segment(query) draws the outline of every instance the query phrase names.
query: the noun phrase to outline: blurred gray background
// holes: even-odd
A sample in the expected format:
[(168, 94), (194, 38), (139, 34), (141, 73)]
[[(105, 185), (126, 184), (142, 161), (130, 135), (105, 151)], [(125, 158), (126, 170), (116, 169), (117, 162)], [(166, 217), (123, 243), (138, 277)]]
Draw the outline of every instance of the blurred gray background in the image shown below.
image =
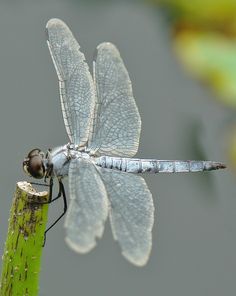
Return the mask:
[[(142, 132), (138, 157), (166, 159), (205, 159), (226, 161), (227, 124), (232, 121), (233, 113), (215, 101), (212, 93), (197, 82), (190, 78), (176, 59), (173, 53), (170, 31), (160, 10), (141, 1), (99, 1), (51, 0), (43, 1), (17, 0), (1, 0), (0, 5), (0, 147), (0, 251), (2, 255), (7, 229), (8, 217), (16, 182), (30, 179), (22, 173), (22, 161), (27, 152), (34, 147), (47, 148), (63, 144), (68, 141), (64, 127), (60, 107), (57, 77), (46, 44), (44, 30), (46, 22), (53, 17), (61, 18), (68, 24), (78, 40), (90, 66), (95, 48), (101, 41), (111, 41), (117, 45), (128, 69), (133, 85), (134, 94), (142, 119)], [(142, 268), (133, 267), (122, 256), (118, 245), (113, 239), (108, 222), (104, 235), (94, 250), (86, 255), (75, 254), (65, 245), (64, 238), (63, 220), (49, 232), (43, 254), (43, 261), (41, 277), (40, 296), (52, 295), (114, 296), (127, 295), (131, 296), (156, 295), (166, 296), (235, 295), (236, 285), (236, 200), (235, 175), (229, 170), (202, 174), (154, 175), (145, 178), (152, 192), (156, 209), (153, 233), (153, 249), (148, 264)], [(50, 220), (54, 220), (63, 207), (62, 201), (59, 200), (50, 207)]]

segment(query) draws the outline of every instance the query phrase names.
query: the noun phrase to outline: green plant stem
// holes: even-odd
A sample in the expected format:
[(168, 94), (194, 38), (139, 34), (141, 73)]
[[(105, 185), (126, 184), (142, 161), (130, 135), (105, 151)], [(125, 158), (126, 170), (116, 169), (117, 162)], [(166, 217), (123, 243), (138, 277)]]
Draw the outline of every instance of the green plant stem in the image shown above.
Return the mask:
[(48, 207), (48, 204), (40, 204), (40, 202), (48, 200), (48, 192), (38, 192), (32, 187), (30, 183), (24, 182), (18, 182), (17, 185), (10, 213), (8, 232), (4, 252), (2, 258), (2, 273), (0, 281), (0, 296), (34, 296), (38, 295), (41, 257), (44, 238), (44, 232), (46, 228)]

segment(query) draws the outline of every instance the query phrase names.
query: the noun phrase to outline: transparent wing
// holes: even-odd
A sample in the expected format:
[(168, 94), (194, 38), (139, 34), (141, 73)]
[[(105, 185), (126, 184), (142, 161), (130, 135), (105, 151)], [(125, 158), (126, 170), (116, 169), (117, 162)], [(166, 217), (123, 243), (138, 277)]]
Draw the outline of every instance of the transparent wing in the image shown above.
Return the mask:
[(102, 180), (94, 165), (89, 161), (81, 159), (73, 159), (70, 164), (69, 171), (69, 185), (70, 203), (65, 221), (66, 235), (66, 241), (73, 250), (80, 253), (85, 253), (90, 251), (96, 244), (96, 238), (100, 238), (102, 236), (104, 228), (104, 224), (108, 214), (108, 203), (107, 194)]
[(46, 25), (47, 39), (48, 46), (56, 70), (59, 81), (59, 87), (62, 111), (67, 133), (71, 142), (80, 146), (84, 146), (87, 142), (95, 104), (95, 91), (93, 83), (84, 55), (79, 51), (80, 47), (70, 30), (65, 23), (58, 19), (50, 19)]
[(122, 254), (132, 263), (139, 266), (145, 265), (148, 260), (151, 251), (152, 243), (152, 233), (151, 233), (154, 220), (154, 208), (152, 196), (143, 178), (139, 176), (123, 172), (106, 169), (99, 169), (107, 191), (110, 203), (110, 219), (113, 235), (115, 240), (118, 240), (122, 250)]
[(128, 156), (132, 156), (138, 151), (139, 139), (141, 128), (141, 119), (133, 96), (131, 82), (127, 71), (116, 47), (110, 43), (102, 43), (97, 48), (96, 59), (94, 63), (94, 77), (96, 86), (97, 100), (94, 123), (91, 135), (90, 134), (89, 148), (92, 150), (98, 150), (98, 154)]

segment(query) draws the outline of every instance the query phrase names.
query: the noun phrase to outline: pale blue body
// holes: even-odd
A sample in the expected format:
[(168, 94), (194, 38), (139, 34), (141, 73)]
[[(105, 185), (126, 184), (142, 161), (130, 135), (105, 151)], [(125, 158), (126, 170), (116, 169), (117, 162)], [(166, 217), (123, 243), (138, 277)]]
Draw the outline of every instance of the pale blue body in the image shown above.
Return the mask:
[(128, 158), (105, 156), (101, 156), (97, 157), (92, 155), (88, 152), (82, 152), (78, 151), (77, 147), (71, 144), (67, 144), (53, 149), (50, 155), (50, 160), (53, 165), (53, 171), (55, 176), (62, 177), (68, 176), (69, 168), (70, 163), (71, 159), (79, 158), (89, 160), (94, 164), (99, 167), (131, 173), (181, 173), (194, 172), (209, 171), (217, 169), (221, 164), (217, 162), (207, 161), (196, 161), (190, 160), (186, 161), (174, 160), (162, 160), (150, 159)]

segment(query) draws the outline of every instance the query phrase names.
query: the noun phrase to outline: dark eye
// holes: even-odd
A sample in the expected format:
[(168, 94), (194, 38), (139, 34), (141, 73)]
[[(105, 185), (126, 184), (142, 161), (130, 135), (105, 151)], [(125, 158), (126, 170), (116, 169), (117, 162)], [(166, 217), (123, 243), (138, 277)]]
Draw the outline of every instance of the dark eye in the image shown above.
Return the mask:
[(30, 151), (27, 158), (23, 161), (23, 168), (26, 173), (31, 176), (38, 179), (43, 178), (45, 174), (45, 169), (43, 161), (43, 154), (40, 149), (35, 149), (31, 151)]

